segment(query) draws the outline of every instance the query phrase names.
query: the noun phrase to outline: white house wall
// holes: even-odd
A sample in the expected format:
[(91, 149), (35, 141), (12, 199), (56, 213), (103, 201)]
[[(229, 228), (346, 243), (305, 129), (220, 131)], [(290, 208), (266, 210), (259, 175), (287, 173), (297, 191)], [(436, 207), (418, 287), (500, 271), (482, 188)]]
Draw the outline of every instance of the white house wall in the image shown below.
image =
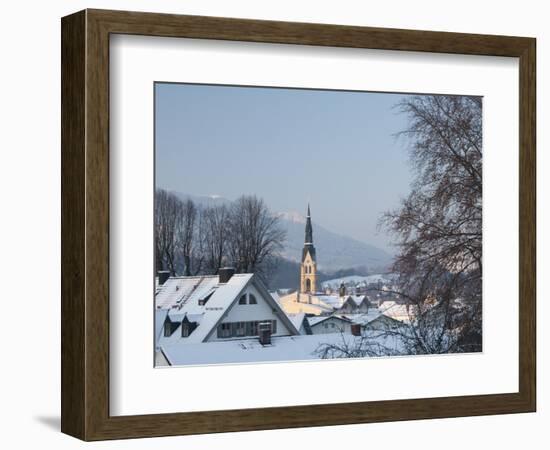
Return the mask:
[(351, 333), (351, 324), (334, 318), (329, 318), (318, 323), (310, 327), (313, 334), (319, 334), (344, 333)]
[[(283, 336), (292, 334), (277, 315), (273, 312), (273, 308), (264, 298), (251, 282), (244, 292), (253, 294), (256, 298), (258, 303), (254, 304), (238, 305), (238, 299), (231, 309), (227, 311), (220, 323), (234, 322), (262, 321), (267, 320), (277, 320), (276, 328), (277, 332), (272, 335), (277, 336)], [(217, 338), (217, 330), (214, 329), (207, 341), (229, 340), (227, 338)]]

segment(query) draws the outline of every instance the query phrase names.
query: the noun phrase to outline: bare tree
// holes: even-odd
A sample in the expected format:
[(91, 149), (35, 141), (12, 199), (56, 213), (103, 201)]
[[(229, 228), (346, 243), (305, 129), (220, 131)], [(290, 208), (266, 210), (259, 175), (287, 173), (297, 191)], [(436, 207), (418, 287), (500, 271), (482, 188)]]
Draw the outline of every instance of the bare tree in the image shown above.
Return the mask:
[(169, 270), (174, 276), (176, 272), (176, 236), (180, 212), (180, 201), (172, 194), (158, 188), (155, 193), (155, 252), (156, 270)]
[(386, 213), (382, 222), (398, 239), (399, 254), (393, 269), (400, 274), (398, 294), (404, 297), (415, 308), (415, 318), (411, 322), (411, 334), (415, 340), (415, 351), (426, 353), (481, 350), (482, 217), (482, 102), (478, 97), (428, 95), (409, 97), (398, 106), (409, 117), (409, 128), (402, 133), (411, 140), (410, 158), (416, 175), (411, 192), (397, 211)]
[[(187, 200), (179, 202), (178, 216), (176, 234), (176, 246), (182, 257), (184, 270), (184, 275), (189, 276), (193, 274), (192, 263), (194, 262), (195, 250), (195, 246), (197, 243), (197, 235), (198, 231), (197, 226), (197, 219), (198, 211), (196, 206), (191, 199), (187, 199)], [(196, 269), (199, 271), (200, 267)]]
[(229, 239), (229, 209), (224, 205), (219, 205), (204, 208), (201, 212), (201, 224), (200, 228), (203, 234), (204, 256), (204, 269), (210, 273), (216, 274), (224, 262), (228, 255)]
[(385, 353), (385, 348), (372, 346), (372, 340), (394, 338), (398, 339), (405, 354), (424, 354), (481, 351), (482, 259), (482, 103), (479, 97), (423, 95), (409, 97), (398, 105), (399, 110), (408, 116), (410, 126), (400, 134), (410, 140), (410, 158), (415, 175), (410, 194), (403, 200), (399, 209), (386, 213), (380, 223), (396, 237), (399, 251), (392, 269), (400, 275), (394, 288), (384, 292), (394, 294), (407, 306), (408, 320), (400, 326), (384, 328), (379, 336), (366, 335), (357, 341), (333, 344), (319, 349), (325, 357), (345, 357), (363, 352), (366, 356)]
[(270, 258), (274, 257), (280, 250), (286, 237), (285, 231), (281, 228), (278, 217), (270, 213), (264, 202), (255, 196), (242, 196), (233, 203), (229, 212), (229, 253), (238, 272), (247, 273), (252, 272), (265, 275)]
[(357, 358), (383, 356), (394, 356), (403, 355), (402, 344), (396, 339), (389, 337), (389, 334), (384, 331), (374, 331), (370, 332), (364, 332), (359, 336), (355, 336), (341, 332), (338, 340), (331, 340), (325, 343), (321, 343), (314, 352), (319, 358), (323, 359), (346, 358)]

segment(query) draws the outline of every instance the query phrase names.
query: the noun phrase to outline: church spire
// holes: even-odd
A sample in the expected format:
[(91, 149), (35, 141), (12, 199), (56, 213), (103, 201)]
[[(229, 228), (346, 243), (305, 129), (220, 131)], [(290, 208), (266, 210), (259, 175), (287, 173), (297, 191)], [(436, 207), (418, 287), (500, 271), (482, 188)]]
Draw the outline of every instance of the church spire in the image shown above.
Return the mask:
[(317, 268), (316, 257), (316, 251), (313, 242), (313, 236), (311, 219), (310, 206), (308, 202), (305, 230), (305, 240), (302, 252), (301, 271), (300, 276), (301, 280), (300, 287), (300, 292), (310, 294), (316, 292), (316, 272)]
[(308, 202), (305, 232), (305, 244), (313, 244), (313, 237), (311, 220), (310, 207), (309, 203)]

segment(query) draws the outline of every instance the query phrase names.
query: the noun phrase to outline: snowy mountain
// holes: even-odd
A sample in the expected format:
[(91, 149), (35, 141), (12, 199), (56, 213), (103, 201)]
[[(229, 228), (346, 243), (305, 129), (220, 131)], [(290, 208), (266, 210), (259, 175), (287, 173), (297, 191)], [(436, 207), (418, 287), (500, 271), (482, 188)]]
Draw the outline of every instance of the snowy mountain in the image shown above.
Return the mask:
[[(393, 258), (386, 251), (374, 246), (328, 230), (317, 223), (313, 220), (313, 231), (314, 243), (317, 250), (318, 269), (326, 273), (334, 272), (343, 269), (360, 268), (364, 271), (371, 272), (375, 270), (385, 270)], [(281, 257), (293, 262), (300, 262), (301, 255), (304, 242), (304, 231), (305, 217), (297, 212), (284, 212), (278, 213), (282, 227), (287, 231), (287, 237)], [(177, 192), (172, 192), (182, 200), (190, 199), (200, 205), (212, 206), (224, 204), (229, 206), (232, 201), (217, 195), (190, 195)]]
[(186, 194), (174, 191), (169, 191), (180, 199), (184, 201), (190, 199), (197, 204), (205, 206), (214, 206), (226, 204), (228, 207), (231, 203), (231, 201), (221, 196), (216, 194), (204, 195), (198, 195)]
[[(355, 267), (365, 267), (370, 270), (383, 268), (391, 263), (391, 255), (379, 248), (340, 234), (335, 233), (321, 226), (313, 220), (313, 231), (314, 243), (317, 251), (318, 268), (326, 272)], [(287, 231), (287, 239), (283, 256), (288, 259), (295, 261), (299, 261), (304, 242), (304, 230), (305, 218), (298, 213), (280, 213), (281, 222)]]

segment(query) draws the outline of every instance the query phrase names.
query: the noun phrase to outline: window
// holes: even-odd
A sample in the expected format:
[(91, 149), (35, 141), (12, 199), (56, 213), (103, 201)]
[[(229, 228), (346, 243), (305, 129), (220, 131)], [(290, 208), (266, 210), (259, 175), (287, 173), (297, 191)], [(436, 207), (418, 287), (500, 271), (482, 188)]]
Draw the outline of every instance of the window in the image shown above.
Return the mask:
[(246, 335), (251, 336), (257, 336), (258, 334), (258, 321), (249, 321), (251, 322), (246, 322)]
[(277, 322), (276, 320), (272, 320), (272, 334), (275, 334), (277, 331)]
[(164, 337), (170, 337), (172, 333), (172, 326), (171, 321), (167, 320), (166, 319), (164, 326)]
[(189, 335), (189, 324), (186, 323), (182, 323), (182, 337), (188, 337)]
[(255, 296), (253, 294), (249, 294), (249, 304), (257, 304), (257, 300)]
[(222, 324), (218, 326), (218, 338), (226, 338), (231, 337), (231, 323), (222, 323)]
[(239, 302), (239, 305), (245, 305), (247, 304), (246, 297), (248, 295), (244, 294), (240, 297), (238, 304)]
[(234, 323), (233, 324), (233, 335), (239, 337), (245, 336), (246, 332), (246, 322), (236, 322)]
[(205, 305), (215, 292), (215, 289), (212, 289), (205, 297), (198, 300), (199, 307)]

